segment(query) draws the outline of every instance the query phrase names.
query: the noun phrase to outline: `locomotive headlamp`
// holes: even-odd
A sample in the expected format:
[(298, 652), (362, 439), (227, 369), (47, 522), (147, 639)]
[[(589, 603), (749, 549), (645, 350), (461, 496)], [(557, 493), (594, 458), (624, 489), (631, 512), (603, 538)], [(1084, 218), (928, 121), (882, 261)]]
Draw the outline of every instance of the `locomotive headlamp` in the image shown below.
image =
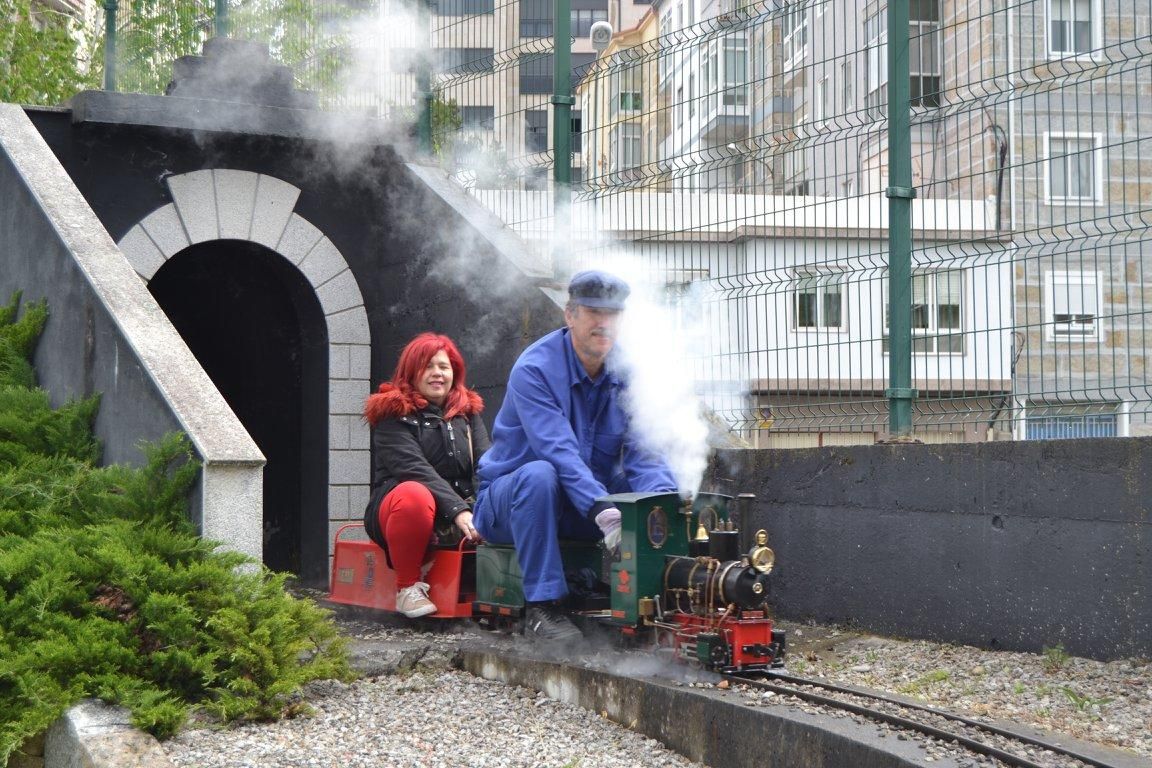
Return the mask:
[(775, 558), (773, 550), (767, 547), (757, 547), (751, 552), (749, 557), (751, 566), (760, 573), (766, 574), (771, 572), (774, 566), (774, 560)]
[(754, 569), (761, 573), (766, 574), (771, 572), (774, 566), (775, 555), (772, 549), (766, 546), (767, 538), (767, 533), (763, 530), (758, 530), (755, 536), (756, 545), (751, 550), (748, 555), (749, 563)]

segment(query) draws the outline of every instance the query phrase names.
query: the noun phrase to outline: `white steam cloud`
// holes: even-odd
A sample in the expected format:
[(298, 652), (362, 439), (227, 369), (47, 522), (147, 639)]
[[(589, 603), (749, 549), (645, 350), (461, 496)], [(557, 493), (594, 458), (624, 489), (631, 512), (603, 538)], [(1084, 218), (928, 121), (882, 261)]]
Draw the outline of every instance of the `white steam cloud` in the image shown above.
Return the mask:
[(634, 266), (634, 259), (618, 250), (603, 268), (627, 281), (632, 289), (621, 323), (614, 364), (630, 383), (624, 406), (631, 419), (632, 428), (641, 447), (667, 461), (675, 476), (680, 492), (685, 495), (695, 495), (699, 490), (709, 459), (709, 429), (696, 388), (692, 365), (692, 349), (698, 348), (705, 330), (701, 327), (694, 327), (686, 315), (669, 302), (665, 282), (653, 279), (650, 272)]

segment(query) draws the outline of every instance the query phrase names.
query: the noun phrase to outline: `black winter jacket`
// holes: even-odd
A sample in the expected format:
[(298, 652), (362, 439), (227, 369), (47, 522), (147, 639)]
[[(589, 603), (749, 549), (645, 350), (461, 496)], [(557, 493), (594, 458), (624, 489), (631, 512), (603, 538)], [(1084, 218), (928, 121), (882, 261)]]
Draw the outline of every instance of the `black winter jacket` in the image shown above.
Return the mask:
[(440, 408), (430, 403), (409, 413), (379, 419), (373, 426), (373, 456), (372, 491), (364, 516), (366, 532), (374, 542), (386, 549), (383, 533), (379, 528), (378, 511), (383, 498), (403, 481), (415, 480), (428, 488), (436, 502), (436, 523), (438, 528), (450, 527), (459, 513), (471, 508), (474, 495), (474, 477), (476, 464), (490, 445), (489, 435), (479, 412), (481, 405), (477, 396), (478, 407), (470, 413), (458, 415), (445, 422)]

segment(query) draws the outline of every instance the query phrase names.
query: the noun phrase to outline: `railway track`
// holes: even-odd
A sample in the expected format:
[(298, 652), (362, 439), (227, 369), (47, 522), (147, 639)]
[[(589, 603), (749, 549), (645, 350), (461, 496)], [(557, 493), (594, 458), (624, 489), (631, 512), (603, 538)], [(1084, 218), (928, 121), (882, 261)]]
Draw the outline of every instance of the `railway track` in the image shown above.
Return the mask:
[(1044, 739), (1027, 735), (929, 706), (887, 696), (877, 692), (839, 685), (822, 680), (800, 677), (784, 672), (765, 672), (752, 677), (737, 675), (724, 676), (732, 683), (795, 698), (818, 705), (855, 714), (870, 720), (925, 735), (954, 749), (958, 747), (1013, 768), (1127, 768), (1124, 764), (1108, 762)]

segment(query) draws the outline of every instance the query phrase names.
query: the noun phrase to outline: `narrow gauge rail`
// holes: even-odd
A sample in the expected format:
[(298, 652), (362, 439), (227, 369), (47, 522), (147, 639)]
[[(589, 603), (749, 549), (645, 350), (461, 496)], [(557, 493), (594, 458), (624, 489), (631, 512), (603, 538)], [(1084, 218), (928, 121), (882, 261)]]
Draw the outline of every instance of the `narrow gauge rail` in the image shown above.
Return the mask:
[[(745, 675), (725, 675), (729, 681), (827, 706), (928, 735), (948, 743), (955, 742), (973, 752), (996, 759), (1007, 765), (1019, 768), (1052, 768), (1053, 762), (1042, 763), (980, 740), (969, 733), (960, 732), (960, 728), (972, 729), (1046, 751), (1055, 757), (1075, 761), (1094, 768), (1121, 768), (1112, 764), (1042, 739), (1028, 736), (926, 705), (921, 705), (859, 689), (837, 685), (826, 681), (801, 677), (782, 672), (768, 672)], [(896, 708), (910, 714), (902, 715), (835, 697), (828, 694), (844, 695)], [(958, 729), (952, 730), (915, 718), (916, 713), (944, 720)], [(811, 691), (817, 688), (825, 693)]]

